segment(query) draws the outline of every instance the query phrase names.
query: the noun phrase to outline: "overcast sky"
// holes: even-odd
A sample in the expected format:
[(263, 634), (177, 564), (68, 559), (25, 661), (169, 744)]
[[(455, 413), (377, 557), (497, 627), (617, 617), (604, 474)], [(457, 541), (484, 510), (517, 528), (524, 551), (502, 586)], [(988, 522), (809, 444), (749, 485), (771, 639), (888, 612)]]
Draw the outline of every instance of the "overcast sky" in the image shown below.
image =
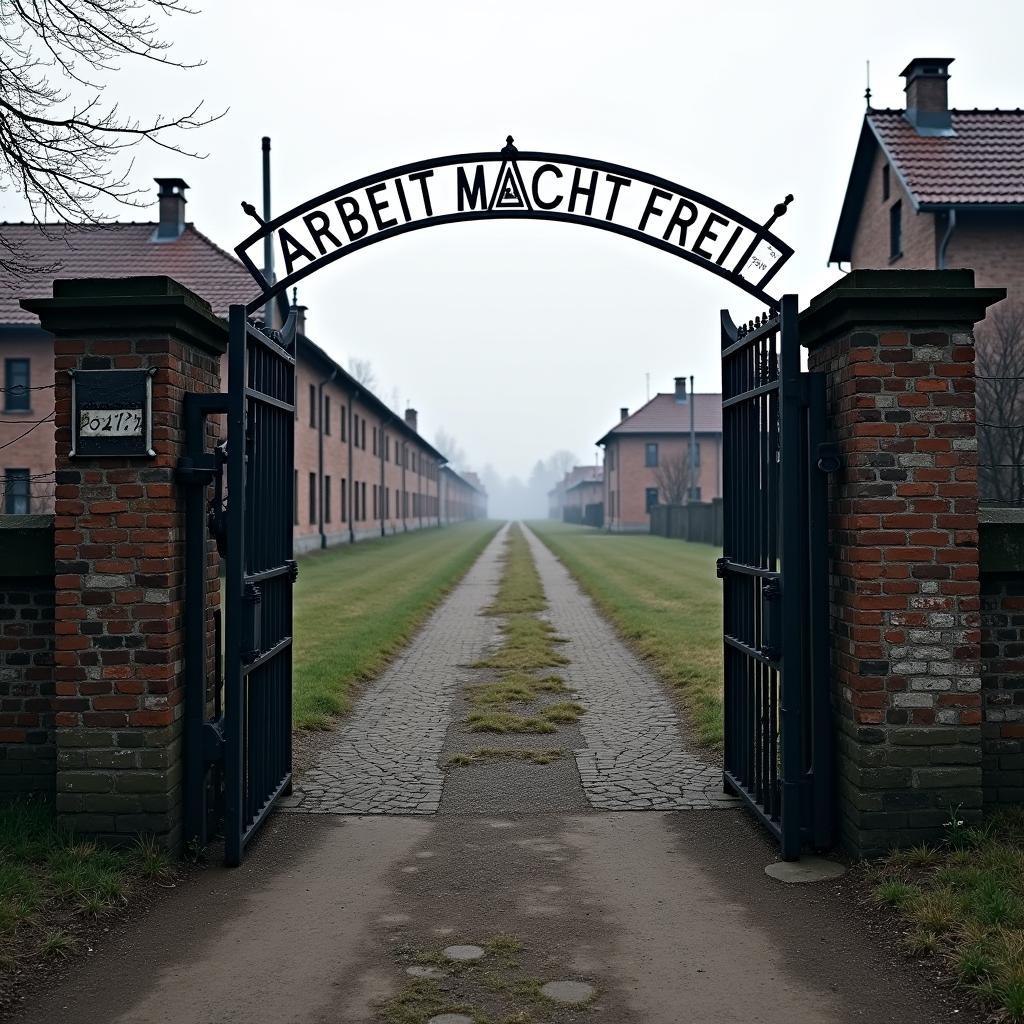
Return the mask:
[[(180, 175), (190, 183), (188, 220), (231, 250), (254, 226), (238, 206), (243, 198), (260, 205), (260, 136), (272, 136), (275, 213), (362, 175), (422, 158), (500, 148), (510, 132), (519, 147), (600, 158), (655, 173), (708, 194), (761, 222), (788, 191), (797, 198), (775, 230), (797, 250), (773, 286), (809, 298), (836, 277), (825, 265), (864, 107), (865, 60), (870, 59), (875, 106), (903, 106), (901, 69), (914, 56), (954, 56), (950, 97), (956, 107), (1018, 106), (1024, 99), (1019, 52), (1024, 20), (1020, 3), (977, 0), (966, 9), (962, 2), (762, 3), (440, 0), (343, 3), (332, 0), (194, 0), (203, 13), (166, 22), (179, 58), (206, 58), (206, 67), (188, 72), (126, 63), (108, 93), (138, 115), (180, 111), (200, 97), (229, 114), (187, 140), (210, 154), (201, 162), (151, 148), (136, 151), (135, 179)], [(739, 321), (760, 311), (755, 300), (696, 267), (635, 241), (573, 225), (525, 221), (448, 225), (395, 238), (337, 261), (300, 285), (310, 336), (345, 365), (352, 355), (372, 360), (384, 400), (395, 390), (419, 409), (421, 430), (430, 439), (440, 427), (456, 437), (474, 464), (525, 476), (536, 460), (564, 447), (592, 463), (594, 441), (615, 421), (620, 406), (638, 407), (650, 392), (670, 390), (673, 376), (695, 374), (699, 391), (719, 390), (718, 310), (727, 305)], [(25, 216), (15, 197), (0, 196), (4, 220)], [(154, 217), (129, 210), (125, 220)]]

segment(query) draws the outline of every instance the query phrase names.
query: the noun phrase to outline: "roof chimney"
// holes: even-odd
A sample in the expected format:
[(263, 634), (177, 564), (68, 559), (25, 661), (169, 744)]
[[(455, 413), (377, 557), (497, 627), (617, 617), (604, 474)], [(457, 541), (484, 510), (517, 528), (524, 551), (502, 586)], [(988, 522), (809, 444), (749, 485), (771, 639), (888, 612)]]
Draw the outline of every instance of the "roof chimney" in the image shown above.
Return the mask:
[(953, 134), (948, 98), (949, 66), (955, 58), (914, 58), (901, 73), (905, 79), (906, 105), (904, 116), (922, 136), (940, 136)]
[(411, 408), (406, 408), (404, 415), (405, 422), (413, 431), (417, 431), (417, 422), (418, 418), (417, 411)]
[(297, 334), (305, 337), (306, 333), (306, 316), (307, 306), (294, 304), (293, 306), (296, 316), (296, 328)]
[(156, 178), (155, 180), (159, 187), (158, 195), (159, 205), (159, 223), (154, 237), (154, 241), (172, 241), (180, 237), (185, 227), (185, 209), (186, 199), (184, 193), (189, 186), (182, 178)]
[(675, 401), (679, 404), (685, 404), (687, 401), (687, 386), (685, 377), (675, 377)]
[(620, 422), (626, 420), (629, 415), (629, 409), (626, 407), (620, 407)]

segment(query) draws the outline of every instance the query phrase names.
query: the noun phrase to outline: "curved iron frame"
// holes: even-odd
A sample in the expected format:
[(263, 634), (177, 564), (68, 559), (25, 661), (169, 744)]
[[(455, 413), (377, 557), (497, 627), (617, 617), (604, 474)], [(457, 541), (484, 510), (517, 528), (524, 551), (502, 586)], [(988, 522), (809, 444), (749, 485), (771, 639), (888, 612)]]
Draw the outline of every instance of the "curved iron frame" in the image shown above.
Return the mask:
[[(771, 232), (770, 228), (785, 212), (792, 196), (776, 206), (771, 217), (762, 225), (713, 198), (659, 176), (610, 162), (555, 153), (516, 150), (510, 147), (504, 151), (462, 154), (418, 161), (359, 178), (306, 201), (265, 223), (236, 246), (235, 253), (262, 290), (245, 308), (251, 313), (306, 277), (350, 253), (383, 240), (412, 231), (444, 224), (487, 219), (534, 219), (574, 223), (630, 237), (693, 263), (727, 280), (773, 308), (779, 303), (763, 290), (793, 254), (793, 249)], [(295, 218), (354, 191), (382, 181), (430, 169), (462, 164), (511, 162), (519, 160), (571, 165), (627, 177), (684, 197), (722, 215), (754, 232), (754, 238), (730, 270), (671, 243), (626, 226), (578, 214), (551, 210), (483, 209), (437, 215), (383, 229), (368, 237), (354, 240), (274, 283), (269, 283), (247, 254), (246, 250)], [(757, 246), (765, 240), (779, 251), (780, 257), (756, 283), (740, 276)]]

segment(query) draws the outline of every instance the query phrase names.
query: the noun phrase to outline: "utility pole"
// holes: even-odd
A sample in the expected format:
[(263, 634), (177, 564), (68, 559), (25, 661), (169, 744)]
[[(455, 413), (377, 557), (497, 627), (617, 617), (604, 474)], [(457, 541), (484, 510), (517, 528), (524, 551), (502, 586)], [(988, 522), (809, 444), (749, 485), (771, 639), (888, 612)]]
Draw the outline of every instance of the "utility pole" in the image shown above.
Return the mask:
[[(263, 136), (262, 141), (263, 210), (264, 223), (269, 223), (271, 218), (270, 146), (270, 137)], [(264, 240), (264, 277), (271, 286), (274, 282), (274, 266), (273, 233), (268, 233)], [(264, 307), (264, 328), (269, 331), (272, 327), (273, 300), (269, 300)]]
[(696, 394), (694, 388), (694, 378), (692, 374), (689, 381), (690, 385), (690, 420), (689, 457), (689, 496), (691, 501), (696, 500), (697, 493), (696, 476), (696, 446), (695, 423), (695, 410)]

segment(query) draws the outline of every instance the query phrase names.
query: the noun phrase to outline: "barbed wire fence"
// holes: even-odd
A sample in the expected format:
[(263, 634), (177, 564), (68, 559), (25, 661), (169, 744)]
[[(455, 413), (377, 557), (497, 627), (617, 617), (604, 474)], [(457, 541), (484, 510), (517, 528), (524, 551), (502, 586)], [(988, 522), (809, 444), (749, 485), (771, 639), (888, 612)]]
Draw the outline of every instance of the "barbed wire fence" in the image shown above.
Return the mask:
[(979, 480), (979, 497), (986, 506), (1024, 507), (1024, 310), (997, 310), (978, 328), (976, 360)]

